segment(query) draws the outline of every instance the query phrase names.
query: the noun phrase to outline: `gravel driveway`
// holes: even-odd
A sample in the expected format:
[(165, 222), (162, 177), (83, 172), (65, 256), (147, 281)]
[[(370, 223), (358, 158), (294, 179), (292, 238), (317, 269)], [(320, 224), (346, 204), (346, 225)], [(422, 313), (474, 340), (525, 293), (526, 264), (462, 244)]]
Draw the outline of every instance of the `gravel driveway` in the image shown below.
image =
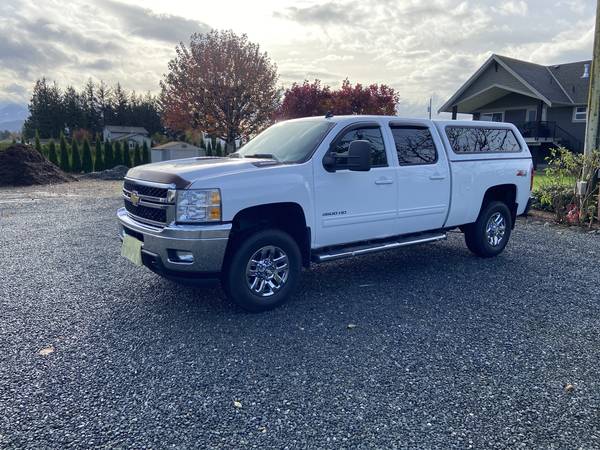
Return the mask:
[(141, 448), (485, 448), (600, 448), (600, 236), (520, 221), (505, 254), (493, 260), (476, 259), (467, 250), (459, 233), (445, 242), (322, 265), (304, 273), (299, 293), (284, 307), (258, 315), (247, 314), (226, 301), (219, 285), (202, 288), (178, 286), (120, 258), (114, 212), (120, 205), (119, 183), (82, 182), (45, 189), (0, 190), (0, 448), (132, 447)]

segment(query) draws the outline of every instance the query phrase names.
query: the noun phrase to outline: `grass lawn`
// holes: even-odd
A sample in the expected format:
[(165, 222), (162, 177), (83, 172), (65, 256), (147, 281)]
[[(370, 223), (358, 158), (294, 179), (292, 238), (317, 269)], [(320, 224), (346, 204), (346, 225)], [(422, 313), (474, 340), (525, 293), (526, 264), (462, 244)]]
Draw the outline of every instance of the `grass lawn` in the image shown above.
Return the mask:
[[(535, 174), (534, 178), (533, 189), (534, 191), (540, 188), (554, 180), (550, 177), (544, 172), (540, 171)], [(573, 178), (566, 178), (562, 180), (562, 184), (568, 185), (575, 184), (576, 180)]]

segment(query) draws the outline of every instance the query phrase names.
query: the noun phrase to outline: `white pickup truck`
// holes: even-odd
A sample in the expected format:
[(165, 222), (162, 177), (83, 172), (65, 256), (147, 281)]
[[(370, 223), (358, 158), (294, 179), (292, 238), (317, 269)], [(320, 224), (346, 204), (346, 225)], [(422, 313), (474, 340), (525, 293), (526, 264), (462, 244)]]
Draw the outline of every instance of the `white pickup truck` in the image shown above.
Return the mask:
[(135, 167), (128, 172), (123, 185), (124, 208), (118, 210), (123, 255), (161, 275), (176, 280), (220, 277), (225, 293), (246, 310), (260, 311), (275, 307), (288, 299), (295, 289), (303, 266), (444, 239), (448, 230), (458, 228), (464, 232), (467, 247), (479, 257), (497, 256), (506, 246), (517, 216), (527, 212), (534, 170), (529, 149), (514, 124), (472, 121), (434, 121), (383, 116), (331, 116), (282, 121), (264, 131), (229, 157), (204, 157), (162, 162)]

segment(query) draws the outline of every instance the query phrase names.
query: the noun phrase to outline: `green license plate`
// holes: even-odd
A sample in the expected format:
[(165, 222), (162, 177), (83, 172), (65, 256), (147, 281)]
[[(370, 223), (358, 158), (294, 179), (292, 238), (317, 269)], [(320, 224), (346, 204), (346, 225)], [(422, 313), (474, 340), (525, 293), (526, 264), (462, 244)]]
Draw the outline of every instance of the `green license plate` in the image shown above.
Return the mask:
[(138, 266), (142, 265), (141, 251), (142, 247), (142, 242), (139, 240), (129, 235), (125, 234), (122, 244), (121, 252), (121, 256), (126, 258), (134, 264)]

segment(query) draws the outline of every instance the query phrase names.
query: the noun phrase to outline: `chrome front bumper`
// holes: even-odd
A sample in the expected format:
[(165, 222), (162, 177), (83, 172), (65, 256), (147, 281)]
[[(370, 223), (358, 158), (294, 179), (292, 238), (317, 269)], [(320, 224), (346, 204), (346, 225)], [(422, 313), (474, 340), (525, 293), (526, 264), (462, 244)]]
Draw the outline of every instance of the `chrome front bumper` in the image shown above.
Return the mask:
[[(116, 213), (120, 224), (120, 237), (123, 238), (124, 233), (137, 237), (141, 237), (143, 241), (142, 250), (142, 259), (147, 266), (156, 272), (175, 273), (217, 273), (221, 271), (231, 228), (231, 224), (206, 225), (173, 225), (162, 228), (155, 227), (141, 223), (132, 219), (124, 208), (120, 208)], [(176, 250), (189, 252), (193, 254), (193, 263), (173, 261), (173, 255)], [(153, 261), (151, 267), (147, 261)]]

